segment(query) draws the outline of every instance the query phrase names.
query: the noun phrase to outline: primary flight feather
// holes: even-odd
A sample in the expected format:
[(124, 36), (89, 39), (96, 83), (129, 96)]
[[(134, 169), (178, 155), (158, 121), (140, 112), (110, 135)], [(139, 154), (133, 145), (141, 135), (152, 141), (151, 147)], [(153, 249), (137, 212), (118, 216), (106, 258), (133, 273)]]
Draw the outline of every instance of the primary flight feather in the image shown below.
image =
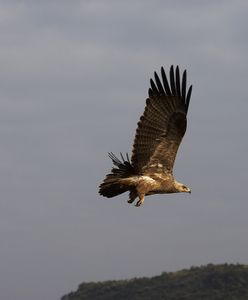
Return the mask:
[(187, 91), (186, 85), (187, 79), (186, 69), (182, 75), (182, 81), (180, 78), (180, 73), (178, 65), (175, 71), (172, 65), (169, 74), (169, 82), (163, 67), (161, 69), (161, 74), (162, 82), (155, 71), (154, 78), (150, 80), (149, 97), (146, 101), (145, 110), (138, 123), (132, 151), (131, 162), (127, 153), (125, 159), (121, 153), (121, 160), (116, 157), (113, 153), (109, 153), (109, 157), (112, 159), (114, 166), (99, 187), (99, 193), (106, 197), (113, 197), (123, 193), (129, 190), (129, 198), (128, 203), (133, 203), (138, 196), (137, 208), (143, 203), (146, 195), (183, 192), (192, 192), (189, 188), (183, 184), (176, 181), (173, 176), (173, 167), (178, 149), (186, 130), (187, 122), (187, 115), (192, 89), (192, 84)]

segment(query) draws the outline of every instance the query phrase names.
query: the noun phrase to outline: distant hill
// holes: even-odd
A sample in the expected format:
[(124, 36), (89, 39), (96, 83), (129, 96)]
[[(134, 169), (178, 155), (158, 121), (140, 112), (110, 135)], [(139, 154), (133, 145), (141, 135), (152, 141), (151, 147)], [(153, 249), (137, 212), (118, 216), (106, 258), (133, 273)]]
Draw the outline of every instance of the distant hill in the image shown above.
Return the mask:
[(128, 280), (109, 281), (85, 283), (80, 284), (78, 290), (62, 297), (61, 300), (149, 300), (224, 300), (248, 300), (248, 266), (239, 264), (235, 265), (231, 264), (215, 265), (210, 264), (206, 266), (196, 267), (191, 267), (190, 269), (167, 273), (165, 272), (158, 276), (150, 278), (136, 278)]

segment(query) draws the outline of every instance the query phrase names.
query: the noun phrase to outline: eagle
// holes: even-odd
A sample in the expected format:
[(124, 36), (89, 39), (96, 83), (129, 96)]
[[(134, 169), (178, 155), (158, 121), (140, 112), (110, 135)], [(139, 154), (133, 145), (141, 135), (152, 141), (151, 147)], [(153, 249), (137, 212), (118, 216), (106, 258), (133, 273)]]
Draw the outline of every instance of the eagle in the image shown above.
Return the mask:
[(114, 165), (110, 174), (107, 175), (99, 187), (99, 191), (100, 195), (110, 198), (129, 191), (129, 198), (128, 203), (133, 203), (137, 197), (138, 200), (135, 206), (140, 207), (144, 201), (145, 196), (149, 195), (158, 194), (176, 193), (181, 192), (191, 193), (190, 188), (183, 184), (176, 181), (173, 175), (173, 168), (176, 156), (179, 146), (186, 131), (187, 121), (187, 114), (192, 91), (192, 84), (187, 91), (186, 85), (187, 79), (187, 74), (185, 69), (181, 80), (179, 68), (177, 65), (174, 72), (173, 64), (169, 72), (168, 80), (163, 67), (161, 67), (161, 80), (155, 71), (154, 74), (154, 80), (150, 79), (150, 86), (144, 112), (139, 121), (137, 127), (132, 152), (131, 161), (128, 154), (124, 156), (120, 152), (120, 159), (115, 156), (112, 152), (108, 154)]

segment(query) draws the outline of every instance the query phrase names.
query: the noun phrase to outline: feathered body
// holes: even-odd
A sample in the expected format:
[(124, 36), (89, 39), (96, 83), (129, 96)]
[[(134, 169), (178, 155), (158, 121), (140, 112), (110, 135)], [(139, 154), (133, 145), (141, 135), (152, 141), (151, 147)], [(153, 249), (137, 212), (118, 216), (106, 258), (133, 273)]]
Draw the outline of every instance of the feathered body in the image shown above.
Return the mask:
[(108, 153), (114, 165), (110, 174), (107, 175), (100, 187), (99, 193), (104, 196), (109, 197), (113, 197), (123, 193), (129, 191), (129, 198), (128, 202), (131, 203), (138, 197), (139, 199), (135, 206), (139, 206), (143, 203), (145, 195), (159, 194), (164, 193), (191, 192), (189, 188), (175, 180), (173, 176), (173, 167), (178, 148), (185, 133), (187, 124), (187, 115), (192, 89), (192, 85), (186, 92), (186, 71), (183, 72), (181, 83), (179, 69), (177, 65), (175, 72), (173, 66), (170, 67), (170, 84), (168, 81), (163, 66), (161, 70), (162, 84), (156, 72), (154, 73), (155, 81), (150, 80), (151, 86), (148, 92), (150, 97), (146, 100), (145, 110), (138, 123), (132, 151), (131, 162), (127, 154), (125, 159), (121, 153), (121, 160), (116, 157), (113, 153)]

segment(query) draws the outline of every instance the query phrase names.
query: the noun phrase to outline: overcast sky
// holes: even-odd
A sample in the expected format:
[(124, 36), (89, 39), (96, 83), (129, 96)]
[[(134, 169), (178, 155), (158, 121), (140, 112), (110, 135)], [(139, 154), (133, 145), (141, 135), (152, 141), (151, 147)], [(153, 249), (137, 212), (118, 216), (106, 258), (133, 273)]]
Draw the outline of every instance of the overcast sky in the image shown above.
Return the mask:
[[(64, 294), (76, 289), (80, 282), (158, 275), (162, 272), (210, 263), (248, 263), (247, 215), (248, 153), (247, 123), (248, 103), (247, 89), (248, 77), (247, 0), (203, 1), (132, 1), (93, 1), (17, 1), (1, 0), (0, 5), (0, 243), (0, 298), (7, 300), (45, 300), (58, 299)], [(104, 198), (98, 195), (98, 185), (112, 166), (106, 152), (131, 152), (137, 121), (143, 112), (150, 76), (163, 65), (167, 71), (172, 63), (188, 71), (188, 84), (194, 84), (188, 118), (188, 129), (177, 157), (174, 174), (176, 178), (192, 188), (192, 194), (157, 195), (146, 198), (143, 206), (139, 209), (127, 203), (128, 193), (112, 199)]]

